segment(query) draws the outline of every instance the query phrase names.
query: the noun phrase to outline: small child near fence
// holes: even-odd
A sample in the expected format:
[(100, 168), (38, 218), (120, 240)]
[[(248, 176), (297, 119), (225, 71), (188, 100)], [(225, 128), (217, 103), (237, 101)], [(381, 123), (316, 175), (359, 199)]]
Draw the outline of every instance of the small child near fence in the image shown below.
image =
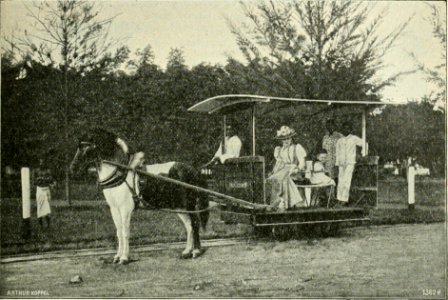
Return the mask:
[(51, 210), (50, 206), (51, 198), (51, 194), (50, 187), (56, 185), (50, 170), (46, 165), (44, 159), (40, 158), (39, 161), (39, 166), (34, 172), (36, 187), (37, 216), (39, 221), (40, 226), (43, 227), (43, 220), (45, 219), (47, 223), (47, 230), (50, 226), (50, 218)]

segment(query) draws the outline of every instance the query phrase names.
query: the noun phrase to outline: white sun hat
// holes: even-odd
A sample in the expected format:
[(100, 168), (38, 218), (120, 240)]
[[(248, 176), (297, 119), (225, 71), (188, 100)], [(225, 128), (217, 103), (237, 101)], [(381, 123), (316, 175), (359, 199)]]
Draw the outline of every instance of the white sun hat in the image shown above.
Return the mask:
[(277, 135), (276, 135), (275, 139), (277, 139), (281, 140), (290, 138), (296, 135), (296, 134), (295, 130), (285, 125), (283, 126), (281, 126), (280, 130), (277, 131)]

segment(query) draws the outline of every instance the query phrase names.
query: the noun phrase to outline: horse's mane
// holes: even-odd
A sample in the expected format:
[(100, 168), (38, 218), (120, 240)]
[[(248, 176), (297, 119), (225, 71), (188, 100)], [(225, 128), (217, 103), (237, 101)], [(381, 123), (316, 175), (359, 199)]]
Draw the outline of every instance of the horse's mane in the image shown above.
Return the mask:
[(114, 156), (117, 148), (117, 144), (116, 141), (118, 136), (116, 134), (102, 128), (92, 128), (85, 134), (81, 137), (80, 142), (87, 142), (94, 143), (98, 152), (101, 157), (106, 158), (110, 158)]

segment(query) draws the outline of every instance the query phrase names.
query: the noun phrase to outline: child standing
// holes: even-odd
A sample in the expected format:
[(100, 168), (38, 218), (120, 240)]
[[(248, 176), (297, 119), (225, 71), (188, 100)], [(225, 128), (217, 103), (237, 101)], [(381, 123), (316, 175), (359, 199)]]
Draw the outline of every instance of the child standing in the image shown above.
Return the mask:
[(39, 222), (40, 226), (43, 227), (43, 219), (45, 219), (47, 223), (47, 228), (51, 227), (50, 226), (50, 218), (51, 210), (50, 206), (51, 196), (50, 186), (54, 184), (54, 180), (51, 173), (50, 169), (46, 166), (43, 159), (39, 159), (39, 167), (35, 171), (36, 193), (37, 211), (37, 215)]

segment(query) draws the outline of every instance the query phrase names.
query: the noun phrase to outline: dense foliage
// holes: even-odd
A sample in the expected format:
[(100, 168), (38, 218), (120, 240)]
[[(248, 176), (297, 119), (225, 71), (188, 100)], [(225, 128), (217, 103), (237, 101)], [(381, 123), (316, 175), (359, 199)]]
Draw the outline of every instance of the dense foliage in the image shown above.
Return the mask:
[(427, 100), (431, 103), (438, 109), (445, 110), (446, 102), (446, 32), (446, 14), (433, 4), (428, 4), (431, 9), (431, 15), (425, 19), (430, 22), (432, 29), (433, 41), (441, 46), (442, 50), (437, 58), (437, 64), (433, 66), (429, 67), (424, 64), (413, 54), (412, 55), (416, 62), (418, 69), (425, 74), (426, 80), (434, 84), (435, 89), (427, 96)]
[[(375, 23), (358, 35), (357, 31), (363, 23), (367, 11), (354, 2), (335, 2), (329, 6), (323, 2), (300, 2), (278, 10), (267, 4), (259, 6), (263, 18), (252, 12), (247, 13), (259, 30), (252, 41), (233, 27), (241, 48), (247, 59), (244, 63), (230, 58), (224, 66), (203, 64), (188, 69), (181, 50), (174, 48), (170, 51), (167, 64), (164, 69), (154, 63), (154, 55), (150, 46), (136, 52), (133, 59), (129, 58), (130, 50), (122, 46), (114, 53), (106, 52), (99, 61), (93, 55), (94, 69), (76, 63), (68, 71), (56, 64), (25, 56), (17, 62), (14, 48), (2, 56), (1, 84), (2, 170), (7, 164), (17, 168), (24, 164), (33, 165), (39, 156), (47, 155), (61, 179), (67, 162), (64, 153), (75, 153), (76, 139), (86, 128), (97, 126), (107, 128), (122, 136), (134, 147), (146, 151), (148, 164), (176, 160), (199, 165), (210, 159), (219, 143), (221, 122), (217, 117), (200, 115), (187, 112), (187, 108), (205, 98), (221, 94), (240, 94), (247, 93), (304, 98), (379, 100), (378, 92), (394, 78), (375, 83), (371, 79), (377, 69), (373, 65), (381, 58), (382, 52), (402, 29), (395, 30), (389, 37), (377, 38), (374, 33)], [(371, 153), (387, 159), (402, 158), (409, 155), (415, 155), (439, 175), (443, 174), (445, 162), (445, 113), (433, 110), (430, 102), (385, 108), (382, 113), (370, 119), (368, 134)], [(275, 130), (286, 123), (299, 131), (298, 140), (310, 152), (318, 147), (325, 132), (323, 125), (324, 114), (304, 118), (305, 111), (287, 108), (258, 116), (259, 154), (265, 155), (268, 163), (272, 160)], [(250, 140), (247, 116), (240, 115), (243, 140)], [(302, 20), (301, 27), (294, 27), (290, 21), (294, 18), (289, 11), (295, 12)], [(327, 21), (320, 12), (329, 8), (336, 15)], [(66, 71), (69, 79), (66, 94), (62, 92), (61, 86)], [(323, 24), (323, 30), (313, 30), (312, 24)], [(270, 48), (268, 53), (256, 50), (261, 46)], [(70, 52), (73, 60), (77, 61), (79, 53)], [(339, 22), (346, 27), (341, 31), (337, 31)], [(341, 47), (351, 41), (349, 50)], [(353, 37), (345, 36), (345, 32), (353, 32)], [(358, 122), (358, 116), (347, 115)]]
[(382, 113), (370, 119), (367, 130), (371, 133), (369, 140), (372, 152), (380, 155), (384, 161), (392, 161), (398, 159), (404, 159), (411, 156), (416, 158), (419, 164), (429, 168), (434, 175), (444, 177), (445, 173), (446, 142), (445, 119), (445, 113), (439, 110), (434, 110), (434, 106), (427, 100), (423, 99), (421, 103), (412, 102), (404, 106), (390, 106), (384, 109)]
[(275, 90), (275, 95), (312, 99), (334, 99), (379, 100), (378, 91), (394, 82), (401, 74), (392, 74), (389, 78), (373, 81), (375, 74), (382, 66), (383, 57), (395, 42), (407, 24), (407, 21), (396, 28), (389, 28), (390, 32), (379, 31), (385, 13), (372, 14), (372, 5), (361, 1), (296, 1), (287, 2), (271, 1), (260, 1), (243, 6), (249, 24), (232, 24), (232, 30), (251, 73), (243, 72), (242, 77), (251, 77), (256, 91), (262, 92)]
[[(111, 129), (127, 139), (130, 144), (145, 151), (150, 163), (178, 160), (196, 164), (205, 163), (213, 154), (219, 142), (221, 121), (218, 117), (199, 115), (187, 112), (188, 107), (206, 98), (220, 94), (245, 92), (245, 82), (240, 83), (224, 69), (234, 67), (230, 64), (225, 67), (206, 65), (199, 65), (189, 69), (183, 65), (163, 71), (156, 65), (141, 65), (133, 75), (121, 74), (80, 76), (75, 82), (76, 96), (72, 98), (69, 143), (65, 143), (60, 127), (60, 116), (57, 112), (60, 105), (60, 96), (55, 87), (56, 77), (61, 75), (50, 68), (34, 65), (25, 79), (15, 80), (21, 69), (3, 64), (2, 75), (2, 166), (9, 165), (17, 167), (23, 164), (36, 162), (38, 156), (50, 154), (56, 170), (63, 171), (63, 148), (75, 153), (76, 138), (88, 127), (99, 126)], [(417, 155), (427, 166), (443, 175), (445, 140), (444, 122), (445, 116), (442, 111), (434, 111), (431, 104), (424, 102), (398, 106), (388, 107), (380, 114), (369, 118), (368, 129), (370, 152), (386, 159), (404, 158), (409, 155)], [(325, 132), (322, 121), (303, 117), (289, 108), (264, 115), (259, 115), (259, 150), (270, 160), (275, 141), (271, 140), (280, 125), (286, 123), (296, 128), (299, 132), (298, 140), (310, 151), (318, 145)], [(243, 126), (243, 136), (249, 137), (249, 126)], [(241, 115), (240, 124), (246, 125), (247, 115)], [(345, 117), (340, 116), (337, 121), (342, 121)]]

